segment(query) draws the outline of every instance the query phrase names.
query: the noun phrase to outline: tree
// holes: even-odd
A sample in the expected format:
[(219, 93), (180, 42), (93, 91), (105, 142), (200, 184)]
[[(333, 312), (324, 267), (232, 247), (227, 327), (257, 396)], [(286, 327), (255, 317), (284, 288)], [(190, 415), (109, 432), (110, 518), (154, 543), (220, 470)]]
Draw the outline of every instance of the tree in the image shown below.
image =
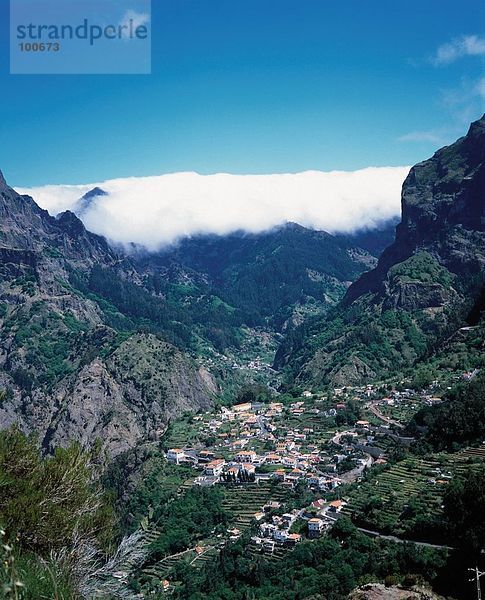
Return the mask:
[(106, 496), (99, 486), (94, 484), (90, 453), (83, 452), (77, 443), (65, 449), (57, 448), (53, 456), (41, 458), (35, 438), (25, 436), (16, 426), (0, 433), (0, 518), (10, 537), (17, 537), (21, 548), (35, 551), (42, 555), (71, 544), (75, 535), (78, 542), (96, 540), (107, 544), (111, 538), (113, 523), (112, 510)]

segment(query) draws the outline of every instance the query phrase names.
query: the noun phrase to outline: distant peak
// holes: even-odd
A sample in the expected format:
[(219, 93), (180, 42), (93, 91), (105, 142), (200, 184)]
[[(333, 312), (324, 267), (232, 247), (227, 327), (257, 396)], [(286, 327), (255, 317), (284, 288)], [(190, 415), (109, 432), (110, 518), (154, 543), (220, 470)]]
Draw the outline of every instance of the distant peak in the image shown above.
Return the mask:
[(6, 181), (1, 170), (0, 171), (0, 186), (2, 187), (6, 187), (7, 185)]
[(108, 193), (104, 190), (98, 187), (94, 187), (94, 188), (90, 190), (85, 194), (82, 196), (81, 200), (90, 200), (96, 197), (108, 195)]
[(81, 217), (87, 212), (93, 203), (98, 197), (107, 196), (108, 194), (107, 192), (99, 187), (94, 187), (85, 194), (78, 200), (73, 208), (74, 213), (78, 216)]

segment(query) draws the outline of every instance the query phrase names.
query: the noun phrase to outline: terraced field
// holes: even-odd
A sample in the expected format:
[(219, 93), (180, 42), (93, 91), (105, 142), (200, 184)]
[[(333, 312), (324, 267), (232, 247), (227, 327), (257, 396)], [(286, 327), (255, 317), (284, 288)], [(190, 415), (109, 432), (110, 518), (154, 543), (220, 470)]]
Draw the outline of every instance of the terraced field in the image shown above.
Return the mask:
[(176, 448), (182, 448), (187, 446), (196, 445), (202, 435), (201, 432), (201, 422), (192, 420), (191, 417), (187, 417), (173, 422), (170, 427), (170, 431), (164, 440), (167, 447)]
[(226, 487), (226, 496), (223, 502), (223, 507), (230, 512), (233, 516), (231, 523), (232, 526), (242, 531), (248, 528), (253, 518), (255, 513), (261, 510), (263, 506), (271, 500), (277, 501), (282, 503), (286, 501), (288, 493), (286, 490), (268, 483), (262, 483), (258, 485), (253, 484), (245, 485), (231, 485)]
[(189, 549), (185, 551), (165, 558), (157, 562), (142, 570), (142, 574), (147, 577), (157, 580), (162, 580), (166, 579), (172, 569), (179, 560), (190, 560), (196, 557), (197, 555), (194, 549)]
[(279, 562), (293, 549), (287, 546), (279, 545), (275, 546), (274, 552), (272, 554), (266, 553), (263, 554), (261, 549), (256, 546), (255, 544), (251, 543), (248, 547), (248, 553), (252, 556), (259, 556), (264, 555), (264, 558), (269, 562)]
[[(271, 500), (282, 502), (286, 500), (288, 494), (285, 490), (267, 483), (257, 485), (230, 485), (224, 488), (226, 495), (222, 506), (232, 514), (230, 525), (242, 531), (248, 528), (256, 512), (260, 511), (265, 504)], [(168, 578), (176, 563), (183, 560), (197, 568), (201, 568), (218, 554), (227, 540), (219, 538), (203, 539), (198, 542), (199, 551), (194, 547), (165, 558), (143, 569), (142, 574), (146, 579), (158, 582)], [(182, 493), (192, 485), (192, 480), (187, 480), (180, 489), (178, 493)], [(278, 560), (284, 553), (285, 549), (279, 549), (271, 560)]]
[(441, 511), (443, 491), (453, 477), (464, 473), (485, 460), (485, 448), (471, 449), (455, 454), (436, 454), (427, 459), (409, 458), (394, 465), (389, 469), (354, 487), (347, 496), (348, 505), (341, 511), (360, 523), (386, 532), (403, 533), (406, 529), (406, 525), (417, 513), (431, 517)]

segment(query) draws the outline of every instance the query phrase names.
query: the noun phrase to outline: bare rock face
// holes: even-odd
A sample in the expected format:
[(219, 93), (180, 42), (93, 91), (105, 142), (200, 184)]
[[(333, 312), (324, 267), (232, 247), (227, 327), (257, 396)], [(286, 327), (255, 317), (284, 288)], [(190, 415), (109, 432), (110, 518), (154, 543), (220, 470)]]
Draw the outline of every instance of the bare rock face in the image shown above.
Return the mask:
[(59, 393), (59, 407), (54, 415), (44, 438), (44, 445), (52, 447), (65, 445), (71, 441), (79, 441), (83, 447), (88, 447), (95, 440), (99, 439), (112, 457), (132, 447), (140, 438), (142, 433), (136, 414), (130, 406), (123, 401), (123, 394), (119, 384), (108, 370), (103, 361), (97, 358), (79, 372), (72, 383)]
[(151, 335), (136, 334), (127, 340), (105, 361), (97, 358), (83, 368), (60, 392), (60, 406), (46, 435), (46, 442), (51, 446), (63, 445), (70, 440), (76, 440), (86, 446), (98, 438), (112, 457), (144, 440), (157, 440), (164, 431), (169, 420), (184, 411), (193, 411), (195, 407), (208, 409), (211, 404), (211, 392), (208, 381), (203, 378), (189, 359), (174, 347)]
[[(26, 431), (35, 431), (39, 436), (41, 444), (48, 450), (77, 441), (84, 447), (88, 447), (98, 440), (109, 456), (114, 457), (144, 441), (156, 441), (164, 431), (169, 420), (186, 411), (207, 409), (211, 406), (215, 384), (208, 372), (201, 372), (191, 360), (174, 347), (152, 335), (137, 334), (127, 339), (107, 360), (97, 357), (74, 374), (66, 378), (49, 394), (36, 389), (26, 398), (17, 390), (0, 406), (0, 421), (4, 427), (16, 422)], [(0, 379), (0, 387), (16, 388), (5, 374)]]
[(429, 283), (417, 281), (411, 282), (398, 282), (393, 286), (386, 289), (386, 301), (384, 305), (385, 308), (400, 309), (411, 311), (427, 308), (438, 308), (450, 303), (457, 294), (452, 290), (448, 290), (438, 283)]
[(84, 447), (88, 447), (98, 440), (111, 458), (141, 442), (158, 440), (170, 419), (186, 411), (207, 409), (211, 406), (215, 384), (208, 372), (201, 372), (191, 360), (174, 347), (153, 336), (138, 334), (128, 339), (107, 359), (97, 357), (70, 376), (66, 377), (50, 392), (37, 388), (25, 397), (6, 373), (0, 372), (0, 387), (9, 389), (9, 395), (0, 407), (0, 423), (4, 428), (16, 422), (27, 432), (36, 432), (43, 447), (48, 450), (77, 441)]
[(349, 600), (442, 600), (444, 599), (425, 586), (413, 586), (409, 588), (405, 588), (400, 586), (388, 586), (378, 583), (372, 583), (361, 586), (355, 590), (348, 596)]

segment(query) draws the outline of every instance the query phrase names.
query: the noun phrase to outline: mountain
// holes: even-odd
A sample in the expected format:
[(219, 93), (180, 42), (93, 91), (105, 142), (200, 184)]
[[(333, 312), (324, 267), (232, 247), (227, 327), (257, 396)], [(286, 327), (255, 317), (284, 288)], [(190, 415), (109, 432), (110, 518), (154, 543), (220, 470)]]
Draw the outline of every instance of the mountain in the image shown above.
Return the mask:
[(81, 220), (84, 215), (89, 209), (98, 197), (108, 196), (108, 193), (99, 187), (95, 187), (82, 196), (76, 203), (73, 208), (73, 211)]
[(0, 426), (5, 427), (16, 421), (24, 431), (35, 431), (46, 449), (75, 439), (89, 445), (99, 438), (108, 452), (113, 456), (143, 440), (157, 436), (170, 418), (188, 409), (206, 408), (211, 404), (215, 387), (210, 375), (192, 359), (159, 335), (142, 331), (105, 299), (75, 283), (89, 281), (97, 271), (108, 272), (120, 286), (128, 283), (148, 302), (152, 298), (140, 285), (140, 278), (129, 260), (110, 248), (105, 239), (90, 233), (73, 213), (67, 212), (54, 218), (36, 205), (32, 198), (19, 195), (7, 185), (2, 175), (0, 179), (0, 388), (8, 391), (0, 406)]
[(402, 187), (402, 219), (396, 230), (396, 240), (381, 255), (376, 267), (363, 275), (350, 286), (340, 306), (326, 317), (317, 319), (289, 335), (278, 351), (274, 367), (287, 369), (290, 375), (303, 383), (316, 385), (358, 383), (408, 368), (433, 353), (461, 327), (479, 323), (483, 309), (483, 290), (485, 255), (485, 116), (471, 125), (467, 135), (435, 153), (433, 157), (413, 167)]
[[(89, 232), (75, 213), (67, 211), (53, 218), (29, 197), (17, 194), (0, 174), (0, 388), (8, 391), (0, 405), (0, 427), (17, 421), (24, 431), (35, 431), (46, 450), (74, 439), (87, 446), (99, 438), (111, 456), (159, 436), (170, 420), (185, 411), (209, 408), (216, 395), (231, 398), (241, 385), (253, 382), (278, 387), (283, 371), (288, 381), (315, 387), (361, 382), (407, 369), (447, 348), (455, 348), (468, 333), (466, 319), (477, 325), (483, 308), (483, 279), (485, 250), (483, 209), (485, 128), (483, 119), (473, 124), (465, 137), (412, 168), (402, 188), (402, 217), (391, 245), (381, 253), (385, 239), (392, 240), (393, 223), (385, 223), (380, 230), (339, 237), (291, 223), (260, 234), (202, 235), (189, 238), (153, 254), (137, 247), (128, 252), (112, 248), (105, 239)], [(81, 208), (106, 193), (96, 187), (78, 201)], [(479, 329), (473, 332), (473, 351), (479, 351)]]
[(413, 167), (403, 185), (402, 200), (402, 219), (396, 230), (396, 240), (383, 254), (376, 268), (360, 278), (348, 291), (345, 301), (350, 302), (366, 293), (385, 292), (382, 287), (389, 271), (393, 266), (406, 260), (418, 252), (429, 252), (445, 268), (463, 278), (483, 272), (485, 258), (483, 233), (485, 228), (485, 117), (471, 125), (468, 134), (453, 144), (438, 151), (432, 158)]

